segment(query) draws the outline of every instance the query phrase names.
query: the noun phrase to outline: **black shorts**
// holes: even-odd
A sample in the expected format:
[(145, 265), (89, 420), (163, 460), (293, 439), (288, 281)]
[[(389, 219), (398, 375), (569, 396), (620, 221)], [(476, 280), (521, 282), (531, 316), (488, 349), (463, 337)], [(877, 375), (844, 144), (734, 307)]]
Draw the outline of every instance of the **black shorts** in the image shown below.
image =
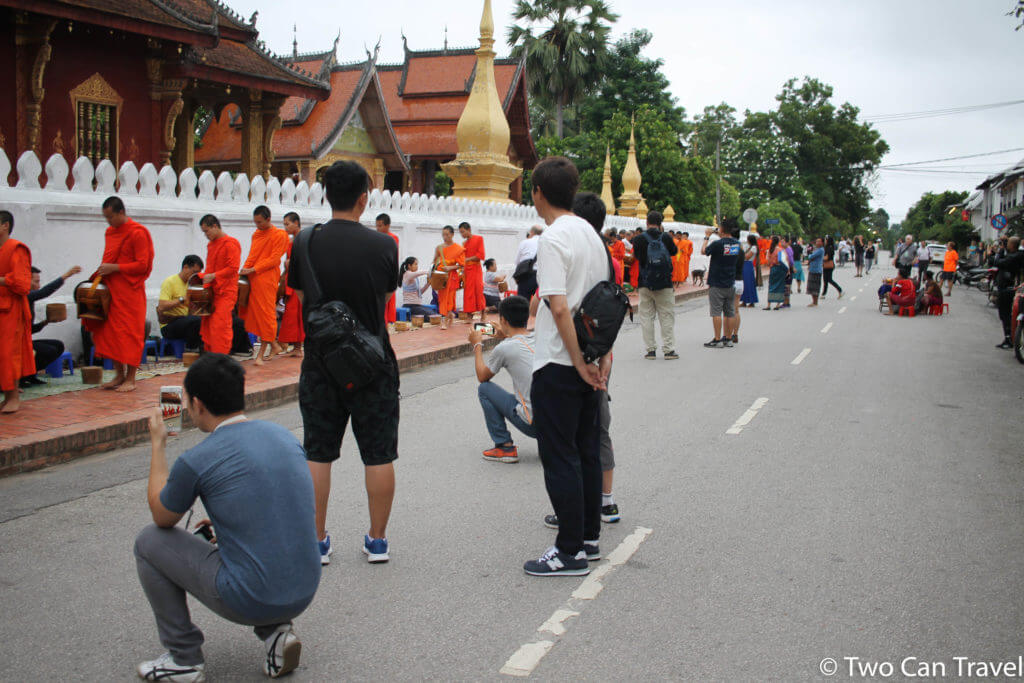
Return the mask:
[(949, 281), (954, 280), (955, 276), (955, 272), (949, 271), (943, 271), (940, 276), (941, 280), (945, 281)]
[(365, 466), (388, 464), (398, 457), (397, 450), (399, 415), (399, 380), (396, 362), (393, 373), (383, 374), (367, 387), (355, 392), (345, 392), (340, 389), (316, 357), (307, 350), (302, 365), (299, 386), (299, 404), (304, 426), (304, 445), (307, 461), (329, 463), (339, 458), (344, 434), (350, 418), (362, 461)]

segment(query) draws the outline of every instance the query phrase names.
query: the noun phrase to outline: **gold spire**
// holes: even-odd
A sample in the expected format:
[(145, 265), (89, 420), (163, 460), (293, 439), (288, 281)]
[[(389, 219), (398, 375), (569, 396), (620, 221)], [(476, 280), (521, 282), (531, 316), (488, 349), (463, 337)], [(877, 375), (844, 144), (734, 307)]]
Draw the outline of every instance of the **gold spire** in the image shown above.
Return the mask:
[(649, 209), (644, 198), (641, 197), (640, 201), (637, 205), (635, 211), (635, 216), (644, 220), (649, 212)]
[(667, 205), (663, 212), (664, 221), (668, 222), (674, 222), (675, 212), (671, 205)]
[(628, 157), (622, 176), (623, 192), (620, 198), (620, 215), (635, 217), (639, 216), (638, 206), (643, 199), (640, 190), (642, 179), (637, 161), (635, 139), (635, 118), (631, 122), (631, 128)]
[(606, 149), (606, 156), (604, 168), (601, 198), (605, 206), (607, 215), (615, 215), (615, 210), (614, 196), (612, 189), (612, 180), (610, 154), (610, 145)]
[(510, 129), (496, 86), (494, 70), (494, 23), (490, 0), (485, 0), (480, 27), (480, 48), (476, 51), (477, 62), (473, 87), (457, 127), (458, 154), (455, 160), (442, 166), (444, 171), (453, 179), (453, 196), (490, 201), (509, 202), (509, 185), (522, 171), (509, 160)]

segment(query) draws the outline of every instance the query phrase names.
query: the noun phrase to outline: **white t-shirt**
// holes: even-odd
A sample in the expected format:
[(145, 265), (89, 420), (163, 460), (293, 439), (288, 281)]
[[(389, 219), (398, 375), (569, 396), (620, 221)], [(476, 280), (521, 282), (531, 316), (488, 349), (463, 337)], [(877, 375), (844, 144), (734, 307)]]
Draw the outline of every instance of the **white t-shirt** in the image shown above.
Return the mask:
[(514, 267), (516, 267), (523, 261), (534, 258), (536, 257), (539, 239), (538, 237), (531, 237), (524, 240), (519, 244), (514, 262)]
[[(571, 311), (575, 313), (587, 293), (600, 281), (609, 278), (608, 261), (602, 239), (588, 222), (574, 215), (565, 215), (552, 222), (539, 239), (537, 263), (538, 296), (565, 295)], [(559, 334), (553, 317), (547, 305), (542, 302), (538, 310), (535, 332), (536, 348), (534, 367), (535, 371), (550, 363), (572, 366), (571, 358)]]

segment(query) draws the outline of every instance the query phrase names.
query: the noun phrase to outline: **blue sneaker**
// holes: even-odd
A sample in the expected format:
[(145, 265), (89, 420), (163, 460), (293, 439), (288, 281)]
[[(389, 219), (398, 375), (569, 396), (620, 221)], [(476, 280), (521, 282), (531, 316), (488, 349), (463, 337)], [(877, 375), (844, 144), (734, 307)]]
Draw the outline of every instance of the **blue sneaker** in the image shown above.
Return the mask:
[(383, 538), (379, 539), (371, 539), (368, 535), (364, 535), (364, 542), (363, 551), (367, 556), (368, 562), (373, 563), (380, 563), (389, 561), (389, 545), (387, 540)]
[(318, 542), (318, 544), (322, 565), (328, 565), (330, 562), (330, 555), (333, 551), (329, 534), (327, 534), (323, 540)]

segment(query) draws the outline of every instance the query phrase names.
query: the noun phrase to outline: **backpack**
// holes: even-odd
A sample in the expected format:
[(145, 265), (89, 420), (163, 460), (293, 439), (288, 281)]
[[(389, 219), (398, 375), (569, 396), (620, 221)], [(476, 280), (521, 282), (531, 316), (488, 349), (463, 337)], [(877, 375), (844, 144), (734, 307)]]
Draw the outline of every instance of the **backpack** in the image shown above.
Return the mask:
[(673, 268), (669, 252), (660, 237), (653, 239), (646, 235), (648, 244), (647, 253), (647, 264), (643, 271), (644, 286), (652, 290), (666, 289), (672, 286), (671, 279)]
[(633, 311), (628, 297), (615, 281), (614, 269), (607, 249), (604, 250), (608, 258), (609, 278), (598, 283), (587, 292), (573, 318), (578, 341), (585, 362), (590, 363), (604, 356), (611, 351), (627, 312), (632, 322)]
[(318, 360), (340, 389), (347, 393), (354, 392), (370, 384), (383, 374), (391, 372), (391, 364), (382, 338), (368, 330), (345, 302), (334, 300), (322, 301), (323, 294), (310, 258), (312, 236), (323, 227), (319, 224), (311, 229), (301, 231), (295, 239), (293, 250), (302, 255), (301, 276), (305, 294), (304, 322), (308, 355)]

